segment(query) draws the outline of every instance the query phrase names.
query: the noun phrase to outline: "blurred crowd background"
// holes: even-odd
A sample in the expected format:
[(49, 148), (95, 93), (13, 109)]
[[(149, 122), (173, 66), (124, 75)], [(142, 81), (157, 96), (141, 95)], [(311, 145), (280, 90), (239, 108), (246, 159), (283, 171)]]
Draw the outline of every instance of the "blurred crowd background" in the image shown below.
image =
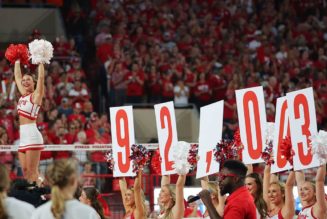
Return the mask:
[[(327, 13), (325, 0), (166, 0), (78, 0), (53, 1), (31, 0), (1, 1), (2, 7), (56, 7), (60, 9), (67, 36), (58, 36), (53, 43), (55, 56), (51, 64), (47, 66), (46, 79), (46, 94), (37, 123), (46, 144), (82, 144), (111, 143), (111, 138), (108, 107), (130, 104), (137, 105), (158, 103), (173, 100), (177, 108), (194, 104), (197, 108), (219, 100), (225, 100), (224, 115), (224, 138), (231, 138), (238, 125), (236, 107), (235, 90), (255, 86), (263, 86), (268, 122), (274, 122), (276, 99), (291, 91), (313, 86), (318, 128), (327, 130)], [(3, 56), (7, 45), (2, 48), (0, 56), (0, 78), (6, 83), (7, 95), (1, 89), (0, 102), (0, 145), (18, 144), (19, 136), (16, 106), (18, 97), (10, 99), (9, 95), (13, 77), (13, 69)], [(40, 169), (54, 159), (74, 156), (80, 160), (82, 173), (109, 173), (103, 152), (42, 152)], [(8, 165), (13, 177), (21, 174), (17, 165), (16, 152), (0, 152), (0, 160)], [(41, 30), (32, 28), (30, 36), (22, 43), (27, 43), (34, 39), (45, 38)], [(95, 184), (95, 178), (85, 180), (84, 184)], [(35, 71), (32, 66), (23, 71)]]

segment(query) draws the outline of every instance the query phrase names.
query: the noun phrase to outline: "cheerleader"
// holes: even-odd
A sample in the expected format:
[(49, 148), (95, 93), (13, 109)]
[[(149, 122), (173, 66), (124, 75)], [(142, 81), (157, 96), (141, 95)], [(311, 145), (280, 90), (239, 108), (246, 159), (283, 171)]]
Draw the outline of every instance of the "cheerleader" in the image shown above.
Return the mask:
[(268, 214), (267, 219), (292, 219), (294, 215), (295, 210), (294, 205), (293, 188), (295, 180), (295, 175), (293, 171), (290, 172), (285, 185), (276, 180), (271, 181), (271, 175), (270, 171), (271, 167), (270, 165), (266, 165), (264, 170), (263, 189), (263, 199), (267, 204), (268, 210)]
[(301, 211), (298, 215), (298, 219), (306, 219), (327, 218), (327, 202), (325, 198), (324, 184), (326, 173), (326, 164), (319, 166), (316, 175), (315, 183), (310, 182), (305, 180), (305, 176), (304, 176), (303, 172), (299, 171), (296, 172), (296, 180), (298, 189), (298, 193), (301, 201), (302, 207), (303, 207)]
[(21, 167), (22, 167), (25, 178), (31, 183), (40, 180), (37, 184), (42, 184), (42, 178), (39, 178), (39, 173), (38, 169), (40, 158), (41, 151), (43, 148), (43, 138), (36, 125), (36, 121), (38, 114), (42, 101), (44, 94), (44, 65), (39, 63), (38, 68), (38, 78), (37, 83), (33, 75), (27, 73), (22, 76), (20, 65), (20, 61), (18, 59), (15, 63), (14, 71), (15, 79), (17, 86), (21, 96), (18, 102), (17, 107), (19, 117), (20, 129), (20, 140), (18, 152), (18, 155)]
[(127, 184), (125, 178), (121, 178), (119, 181), (120, 188), (124, 207), (126, 213), (124, 217), (122, 218), (127, 219), (146, 219), (146, 210), (144, 193), (143, 193), (141, 184), (142, 180), (142, 171), (140, 168), (134, 182), (134, 187), (130, 188), (127, 187)]
[(174, 185), (170, 184), (170, 176), (162, 176), (161, 185), (161, 190), (159, 194), (159, 202), (162, 208), (162, 210), (159, 216), (160, 219), (179, 219), (183, 218), (185, 209), (184, 202), (184, 195), (183, 190), (186, 179), (186, 175), (179, 175), (177, 180), (176, 185)]

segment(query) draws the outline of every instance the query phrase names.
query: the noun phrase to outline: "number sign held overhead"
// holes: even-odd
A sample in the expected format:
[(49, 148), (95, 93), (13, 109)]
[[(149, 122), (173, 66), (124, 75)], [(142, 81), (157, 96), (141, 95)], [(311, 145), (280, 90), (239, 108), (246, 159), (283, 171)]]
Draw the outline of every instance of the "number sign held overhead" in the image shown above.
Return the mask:
[(265, 141), (266, 115), (264, 96), (262, 87), (253, 87), (245, 89), (236, 90), (236, 96), (238, 116), (239, 121), (240, 133), (241, 140), (244, 146), (242, 157), (245, 164), (250, 164), (264, 162), (261, 158), (261, 154), (264, 149)]
[(317, 155), (312, 155), (310, 145), (310, 139), (309, 139), (312, 135), (317, 134), (317, 126), (315, 110), (315, 106), (313, 92), (313, 88), (308, 88), (288, 93), (287, 94), (287, 99), (289, 111), (291, 132), (292, 146), (295, 153), (293, 160), (294, 170), (299, 170), (311, 168), (319, 166), (319, 160)]
[(162, 175), (168, 175), (176, 173), (172, 166), (173, 166), (172, 155), (173, 149), (177, 144), (178, 140), (177, 135), (176, 121), (173, 102), (171, 101), (166, 103), (158, 104), (154, 106), (155, 110), (156, 122), (158, 136), (160, 155), (162, 159), (161, 167)]
[(224, 101), (220, 101), (200, 108), (200, 125), (199, 144), (199, 148), (198, 153), (199, 159), (197, 163), (197, 169), (196, 178), (200, 178), (209, 175), (219, 172), (219, 163), (215, 161), (214, 156), (213, 150), (216, 146), (218, 142), (220, 142), (222, 137), (223, 117)]
[(134, 126), (133, 115), (133, 111), (132, 106), (126, 106), (122, 107), (114, 107), (110, 108), (111, 131), (112, 133), (112, 150), (114, 162), (114, 166), (113, 173), (114, 177), (133, 176), (137, 175), (132, 171), (132, 163), (130, 159), (131, 151), (131, 145), (135, 144)]

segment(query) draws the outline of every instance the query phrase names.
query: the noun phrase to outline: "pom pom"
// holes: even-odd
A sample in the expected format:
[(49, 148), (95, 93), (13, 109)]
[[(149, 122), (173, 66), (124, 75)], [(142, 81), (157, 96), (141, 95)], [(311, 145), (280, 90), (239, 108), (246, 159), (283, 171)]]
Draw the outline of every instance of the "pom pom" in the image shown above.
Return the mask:
[(321, 129), (318, 133), (318, 134), (311, 136), (311, 141), (310, 145), (312, 154), (317, 154), (321, 164), (323, 164), (327, 162), (327, 132), (322, 130)]
[(176, 147), (174, 147), (173, 156), (173, 163), (174, 161), (173, 167), (176, 171), (176, 173), (180, 175), (184, 175), (188, 173), (191, 167), (191, 165), (188, 161), (190, 146), (190, 144), (186, 142), (182, 141), (179, 141)]
[(266, 146), (269, 147), (270, 142), (273, 142), (274, 136), (274, 123), (271, 122), (267, 122), (266, 127), (265, 133), (266, 135), (265, 134), (266, 138)]
[(10, 44), (10, 45), (7, 49), (5, 53), (5, 56), (8, 61), (12, 64), (16, 63), (15, 62), (15, 61), (20, 60), (20, 62), (24, 65), (28, 65), (29, 63), (29, 55), (28, 50), (26, 45), (22, 44), (14, 45), (15, 44)]
[(161, 175), (161, 164), (162, 158), (161, 160), (160, 154), (159, 147), (158, 149), (154, 151), (151, 158), (151, 162), (150, 166), (151, 172), (156, 174)]
[(292, 150), (292, 145), (290, 136), (285, 136), (284, 140), (283, 138), (280, 144), (280, 149), (282, 157), (285, 157), (288, 162), (293, 166), (293, 159), (294, 153), (295, 155), (293, 148)]
[(130, 158), (132, 160), (133, 164), (133, 171), (134, 173), (140, 171), (138, 170), (143, 170), (144, 166), (147, 165), (148, 162), (150, 158), (150, 156), (149, 151), (142, 145), (138, 145), (134, 144), (131, 146), (131, 150), (132, 152)]
[(113, 170), (114, 166), (114, 160), (112, 154), (112, 149), (111, 147), (105, 155), (105, 158), (108, 163), (108, 168), (112, 170)]
[(221, 142), (217, 143), (216, 147), (214, 150), (214, 156), (216, 161), (222, 166), (225, 161), (229, 159), (235, 159), (238, 157), (238, 153), (239, 153), (237, 149), (234, 145), (234, 141), (222, 139)]
[(266, 147), (265, 146), (264, 152), (261, 153), (261, 157), (264, 161), (267, 164), (265, 165), (270, 165), (274, 163), (274, 160), (272, 158), (273, 144), (271, 140)]
[(31, 55), (32, 64), (39, 64), (41, 63), (46, 64), (50, 64), (50, 61), (53, 56), (53, 47), (51, 43), (45, 40), (41, 39), (41, 40), (36, 39), (30, 43), (29, 44), (29, 51)]
[(192, 169), (195, 169), (196, 163), (197, 165), (198, 148), (198, 144), (191, 144), (191, 146), (189, 152), (188, 161), (190, 164), (191, 166), (192, 164)]
[(242, 160), (242, 151), (244, 147), (243, 143), (241, 141), (240, 132), (239, 127), (235, 132), (233, 138), (234, 136), (233, 143), (234, 141), (233, 150), (236, 150), (238, 154), (239, 159)]

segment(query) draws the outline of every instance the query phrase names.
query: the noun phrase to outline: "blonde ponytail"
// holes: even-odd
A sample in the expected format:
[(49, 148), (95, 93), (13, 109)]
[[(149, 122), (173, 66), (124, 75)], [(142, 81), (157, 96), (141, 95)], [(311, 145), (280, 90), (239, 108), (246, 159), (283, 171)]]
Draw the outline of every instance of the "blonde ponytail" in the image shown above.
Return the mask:
[(67, 194), (63, 194), (63, 189), (71, 185), (72, 181), (77, 175), (77, 164), (75, 160), (71, 159), (61, 159), (53, 162), (48, 168), (46, 174), (47, 178), (49, 182), (52, 187), (51, 194), (52, 203), (51, 207), (51, 211), (55, 219), (61, 219), (65, 211), (65, 203)]
[(51, 192), (51, 196), (52, 202), (51, 211), (53, 214), (55, 219), (61, 219), (63, 214), (65, 210), (65, 200), (58, 186), (54, 185), (56, 186), (53, 186)]

